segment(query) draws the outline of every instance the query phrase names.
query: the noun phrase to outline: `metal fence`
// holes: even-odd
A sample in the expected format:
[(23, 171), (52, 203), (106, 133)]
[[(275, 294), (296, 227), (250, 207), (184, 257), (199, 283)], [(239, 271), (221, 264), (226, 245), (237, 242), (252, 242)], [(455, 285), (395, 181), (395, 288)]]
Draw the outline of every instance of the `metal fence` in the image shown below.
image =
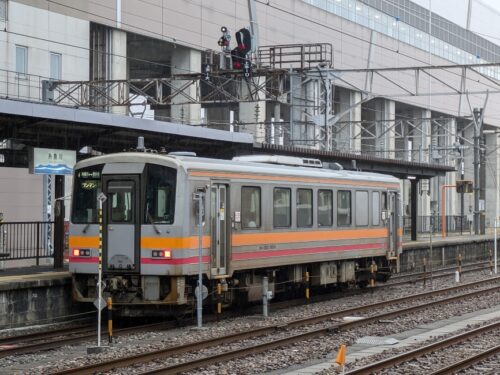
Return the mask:
[(53, 232), (54, 222), (5, 222), (0, 224), (0, 260), (36, 259), (37, 266), (39, 263), (39, 258), (53, 257), (53, 244), (47, 240), (47, 233)]
[[(453, 215), (447, 215), (445, 218), (445, 223), (446, 233), (470, 233), (472, 226), (471, 222), (468, 220), (467, 216)], [(431, 224), (434, 224), (432, 229), (434, 233), (440, 233), (442, 229), (442, 218), (439, 214), (434, 216), (417, 216), (417, 233), (430, 233), (431, 229)], [(404, 235), (410, 235), (412, 221), (410, 216), (404, 216), (403, 221)]]

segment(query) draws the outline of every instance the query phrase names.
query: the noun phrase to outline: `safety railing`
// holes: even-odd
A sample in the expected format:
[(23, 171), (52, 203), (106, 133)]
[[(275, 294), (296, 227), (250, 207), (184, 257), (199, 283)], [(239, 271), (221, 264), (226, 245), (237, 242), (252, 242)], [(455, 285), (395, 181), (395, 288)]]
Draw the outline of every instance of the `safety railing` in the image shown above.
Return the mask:
[[(453, 215), (447, 215), (445, 218), (445, 225), (446, 233), (460, 233), (469, 234), (472, 228), (467, 216)], [(432, 228), (433, 233), (441, 233), (442, 229), (442, 218), (439, 214), (434, 216), (417, 216), (417, 233), (430, 233)], [(411, 231), (412, 221), (410, 216), (403, 216), (403, 227), (405, 235), (410, 235)]]
[(53, 256), (53, 242), (48, 240), (48, 234), (53, 232), (54, 222), (4, 222), (0, 224), (0, 261), (10, 260), (31, 259), (35, 259), (38, 266), (40, 258), (47, 258)]
[(291, 66), (302, 69), (314, 67), (320, 64), (330, 68), (333, 64), (333, 48), (331, 43), (314, 43), (312, 44), (295, 44), (283, 45), (261, 46), (258, 50), (259, 62), (265, 67), (276, 69), (287, 69)]

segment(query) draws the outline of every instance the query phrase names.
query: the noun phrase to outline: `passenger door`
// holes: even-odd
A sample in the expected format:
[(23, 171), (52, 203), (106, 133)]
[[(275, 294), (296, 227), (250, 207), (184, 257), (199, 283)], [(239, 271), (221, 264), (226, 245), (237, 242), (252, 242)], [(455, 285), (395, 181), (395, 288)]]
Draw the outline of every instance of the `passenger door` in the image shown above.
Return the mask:
[(389, 253), (390, 257), (396, 257), (398, 248), (398, 229), (399, 219), (398, 221), (399, 213), (399, 195), (395, 192), (389, 192), (389, 215), (388, 219), (389, 229)]
[(228, 185), (216, 183), (211, 185), (210, 196), (211, 249), (211, 276), (222, 276), (227, 274), (229, 249), (230, 244), (229, 237), (230, 235), (229, 204)]
[(139, 245), (140, 225), (140, 192), (139, 176), (131, 175), (121, 175), (119, 176), (104, 176), (103, 187), (104, 193), (108, 199), (104, 202), (103, 223), (103, 269), (107, 272), (113, 272), (138, 273), (140, 269)]

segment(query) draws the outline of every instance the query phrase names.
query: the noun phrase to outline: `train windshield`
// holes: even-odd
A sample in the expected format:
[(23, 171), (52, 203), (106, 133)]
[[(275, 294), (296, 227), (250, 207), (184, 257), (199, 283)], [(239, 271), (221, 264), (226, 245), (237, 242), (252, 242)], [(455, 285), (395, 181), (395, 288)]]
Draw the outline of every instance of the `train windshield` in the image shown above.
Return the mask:
[(144, 224), (173, 224), (174, 220), (176, 187), (176, 171), (175, 169), (153, 164), (148, 164), (147, 171), (145, 202), (145, 207)]
[(72, 222), (79, 224), (88, 224), (97, 223), (98, 219), (98, 202), (97, 197), (101, 190), (101, 173), (104, 165), (96, 165), (75, 171), (74, 187), (72, 213)]

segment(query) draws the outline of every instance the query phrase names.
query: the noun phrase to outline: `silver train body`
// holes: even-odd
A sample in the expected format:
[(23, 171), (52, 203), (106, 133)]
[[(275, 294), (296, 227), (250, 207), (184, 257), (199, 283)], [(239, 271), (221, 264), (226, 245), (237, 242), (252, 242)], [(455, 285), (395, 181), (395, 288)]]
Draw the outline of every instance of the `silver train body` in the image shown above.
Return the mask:
[[(97, 276), (101, 245), (104, 293), (113, 297), (113, 303), (124, 305), (184, 306), (193, 304), (199, 264), (198, 205), (196, 198), (202, 196), (203, 234), (201, 238), (203, 283), (211, 293), (221, 283), (223, 303), (231, 304), (238, 300), (253, 301), (261, 298), (262, 277), (267, 276), (275, 294), (299, 288), (303, 285), (305, 272), (309, 272), (311, 285), (336, 285), (367, 282), (371, 263), (378, 265), (378, 277), (387, 278), (392, 261), (396, 260), (401, 249), (401, 229), (398, 221), (400, 182), (396, 178), (378, 174), (256, 162), (241, 160), (219, 160), (195, 157), (138, 152), (129, 152), (96, 157), (79, 162), (75, 168), (74, 187), (69, 241), (70, 245), (69, 268), (73, 276), (73, 294), (76, 301), (93, 302), (97, 295)], [(102, 205), (102, 228), (99, 224), (98, 196), (102, 192), (106, 198)]]

